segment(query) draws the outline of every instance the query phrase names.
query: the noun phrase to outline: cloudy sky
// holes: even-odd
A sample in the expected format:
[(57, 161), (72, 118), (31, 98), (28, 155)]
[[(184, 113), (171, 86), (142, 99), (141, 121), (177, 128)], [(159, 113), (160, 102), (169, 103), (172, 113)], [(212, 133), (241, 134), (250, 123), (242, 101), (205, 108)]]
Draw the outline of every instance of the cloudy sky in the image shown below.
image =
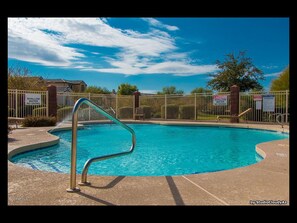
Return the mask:
[(116, 89), (119, 84), (126, 83), (137, 85), (141, 92), (155, 92), (161, 90), (165, 86), (173, 85), (187, 93), (197, 87), (205, 87), (209, 78), (209, 74), (217, 72), (216, 59), (223, 60), (226, 54), (246, 51), (248, 56), (252, 58), (255, 65), (264, 71), (266, 78), (262, 83), (265, 88), (269, 88), (271, 82), (289, 63), (289, 18), (284, 18), (8, 18), (8, 66), (17, 66), (28, 67), (34, 75), (41, 76), (45, 78), (62, 78), (72, 80), (83, 80), (89, 85), (94, 85), (108, 88), (109, 90)]

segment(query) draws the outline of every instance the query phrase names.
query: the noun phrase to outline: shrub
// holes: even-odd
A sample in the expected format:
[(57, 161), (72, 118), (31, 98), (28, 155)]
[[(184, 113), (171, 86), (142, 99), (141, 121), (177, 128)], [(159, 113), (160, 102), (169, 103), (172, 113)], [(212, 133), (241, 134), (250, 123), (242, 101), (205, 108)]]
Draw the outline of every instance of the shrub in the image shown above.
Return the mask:
[(144, 105), (139, 107), (143, 108), (144, 116), (145, 119), (150, 119), (151, 117), (151, 107), (149, 106)]
[(132, 119), (133, 117), (133, 108), (131, 107), (123, 107), (119, 108), (119, 118), (124, 119)]
[(153, 118), (161, 118), (161, 113), (160, 112), (157, 112), (153, 113)]
[(180, 119), (195, 119), (195, 106), (193, 105), (181, 105), (179, 108), (180, 115)]
[[(179, 106), (174, 104), (167, 104), (167, 119), (176, 119), (178, 118), (179, 110)], [(161, 117), (164, 118), (165, 118), (165, 105), (162, 105), (161, 110)]]
[(32, 116), (41, 116), (46, 115), (46, 107), (41, 107), (33, 109)]
[(57, 110), (57, 117), (58, 121), (61, 121), (66, 118), (69, 119), (71, 119), (72, 111), (73, 107), (71, 106), (68, 106), (61, 108)]
[(23, 120), (23, 124), (21, 124), (25, 127), (34, 127), (51, 126), (55, 126), (56, 124), (56, 119), (55, 117), (37, 116), (28, 116)]
[(8, 108), (8, 117), (15, 117), (15, 109), (13, 108)]

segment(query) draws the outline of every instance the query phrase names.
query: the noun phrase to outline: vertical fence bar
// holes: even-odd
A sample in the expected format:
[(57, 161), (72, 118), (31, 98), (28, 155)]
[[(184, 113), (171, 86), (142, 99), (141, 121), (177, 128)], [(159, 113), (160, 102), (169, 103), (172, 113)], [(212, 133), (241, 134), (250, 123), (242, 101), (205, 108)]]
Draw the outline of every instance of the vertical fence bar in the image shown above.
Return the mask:
[[(91, 110), (90, 105), (88, 110), (89, 122), (91, 119)], [(88, 99), (91, 100), (91, 93), (88, 94)]]
[(167, 94), (165, 94), (165, 104), (164, 113), (165, 111), (164, 117), (166, 121), (167, 118)]
[(194, 101), (195, 99), (194, 105), (195, 109), (194, 113), (195, 117), (194, 120), (197, 120), (197, 105), (196, 98), (196, 94), (195, 92), (195, 96)]
[(136, 111), (135, 104), (135, 95), (131, 96), (134, 98), (132, 98), (133, 102), (133, 106), (132, 104), (133, 108), (132, 110), (133, 112), (133, 120), (135, 120), (135, 109)]
[(289, 105), (289, 92), (290, 91), (286, 90), (286, 123), (288, 123), (288, 119)]
[(118, 118), (118, 94), (116, 94), (116, 118)]
[(16, 88), (15, 92), (15, 96), (16, 100), (15, 99), (16, 104), (15, 108), (16, 108), (15, 112), (16, 116), (17, 119), (18, 117), (18, 91)]

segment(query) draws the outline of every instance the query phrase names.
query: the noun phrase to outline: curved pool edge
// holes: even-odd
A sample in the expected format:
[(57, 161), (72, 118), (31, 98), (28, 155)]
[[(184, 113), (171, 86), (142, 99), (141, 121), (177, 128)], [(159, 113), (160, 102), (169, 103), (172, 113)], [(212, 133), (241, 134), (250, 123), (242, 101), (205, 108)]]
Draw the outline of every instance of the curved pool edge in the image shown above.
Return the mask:
[[(255, 164), (239, 168), (216, 172), (179, 176), (169, 177), (178, 182), (178, 188), (182, 188), (186, 187), (192, 189), (197, 193), (201, 193), (202, 188), (212, 194), (229, 204), (242, 205), (251, 205), (247, 202), (250, 198), (259, 199), (269, 199), (273, 197), (276, 199), (285, 199), (289, 202), (288, 190), (289, 168), (289, 139), (283, 139), (257, 144), (256, 151), (265, 159)], [(18, 166), (9, 161), (8, 170), (9, 204), (70, 204), (65, 200), (70, 199), (73, 205), (92, 204), (92, 201), (88, 200), (69, 197), (65, 191), (68, 186), (69, 180), (69, 174), (40, 171)], [(134, 185), (133, 190), (125, 187), (125, 191), (121, 191), (121, 188), (114, 189), (110, 188), (107, 190), (114, 190), (131, 196), (124, 201), (114, 199), (111, 194), (105, 198), (118, 204), (167, 204), (159, 193), (160, 182), (163, 181), (161, 188), (166, 187), (166, 191), (171, 188), (166, 176), (167, 184), (164, 177), (125, 177), (124, 185)], [(11, 146), (9, 153), (14, 155), (23, 150), (27, 151), (40, 148), (40, 143), (57, 143), (55, 136), (47, 132), (52, 128), (48, 127), (39, 132), (38, 137), (34, 137), (32, 144), (32, 137), (30, 143), (17, 146)], [(135, 191), (135, 185), (141, 193), (148, 194), (143, 190), (156, 190), (154, 194), (154, 199), (148, 199), (147, 203), (139, 198), (133, 198)], [(90, 179), (96, 185), (103, 181), (109, 183), (113, 177), (90, 175)], [(209, 199), (196, 201), (193, 203), (190, 200), (195, 198), (188, 198), (187, 204), (205, 204), (208, 201), (220, 205), (223, 203), (209, 197)], [(56, 194), (66, 199), (39, 199), (49, 193)], [(17, 185), (20, 177), (25, 185), (24, 189), (20, 188), (16, 191), (16, 183)], [(90, 191), (95, 189), (87, 187), (82, 187), (82, 191)], [(42, 191), (36, 191), (35, 186), (47, 188)], [(29, 195), (27, 199), (19, 198), (25, 193)], [(40, 194), (38, 199), (34, 194), (34, 193)], [(19, 139), (26, 136), (19, 134)], [(146, 184), (151, 184), (151, 187), (147, 188)], [(30, 132), (30, 129), (23, 130), (19, 130)], [(27, 192), (28, 187), (32, 194)], [(78, 173), (77, 180), (81, 177)], [(196, 184), (200, 187), (200, 189), (195, 187)], [(31, 179), (35, 179), (33, 185)], [(264, 129), (262, 125), (260, 129)], [(16, 135), (13, 131), (12, 135)], [(21, 177), (20, 173), (25, 177)], [(58, 183), (55, 179), (59, 179)], [(138, 121), (136, 123), (143, 123)], [(281, 189), (276, 188), (281, 187)]]

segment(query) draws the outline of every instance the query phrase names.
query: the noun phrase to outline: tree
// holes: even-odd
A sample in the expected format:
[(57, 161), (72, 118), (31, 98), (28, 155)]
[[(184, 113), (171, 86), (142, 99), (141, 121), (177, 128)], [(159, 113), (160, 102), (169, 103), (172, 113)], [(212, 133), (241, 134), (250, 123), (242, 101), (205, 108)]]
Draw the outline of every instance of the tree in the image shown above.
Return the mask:
[(138, 91), (138, 89), (136, 85), (131, 85), (127, 83), (124, 83), (118, 86), (118, 92), (116, 92), (120, 95), (131, 95), (136, 91)]
[(270, 90), (272, 91), (289, 90), (289, 67), (287, 67), (277, 78), (273, 80), (271, 86)]
[(207, 86), (208, 86), (215, 90), (222, 91), (230, 91), (230, 87), (233, 85), (239, 86), (241, 91), (248, 91), (252, 89), (262, 90), (263, 86), (259, 82), (259, 80), (264, 80), (263, 71), (258, 68), (252, 63), (252, 59), (248, 57), (245, 57), (245, 52), (239, 52), (239, 54), (236, 58), (233, 53), (226, 55), (225, 61), (216, 60), (217, 67), (221, 70), (218, 73), (209, 75), (214, 78), (208, 82)]
[(103, 88), (95, 86), (88, 86), (85, 91), (85, 92), (89, 93), (102, 94), (109, 94), (111, 93), (107, 88), (103, 87)]
[(162, 92), (157, 92), (157, 94), (184, 94), (184, 91), (182, 90), (176, 90), (176, 87), (174, 86), (170, 86), (168, 87), (164, 87), (162, 88)]
[(46, 82), (44, 81), (42, 77), (31, 76), (31, 72), (28, 68), (22, 67), (9, 67), (8, 70), (8, 89), (30, 90), (46, 90)]
[(214, 91), (207, 89), (206, 89), (202, 87), (200, 87), (193, 89), (191, 92), (191, 94), (200, 93), (211, 93)]

